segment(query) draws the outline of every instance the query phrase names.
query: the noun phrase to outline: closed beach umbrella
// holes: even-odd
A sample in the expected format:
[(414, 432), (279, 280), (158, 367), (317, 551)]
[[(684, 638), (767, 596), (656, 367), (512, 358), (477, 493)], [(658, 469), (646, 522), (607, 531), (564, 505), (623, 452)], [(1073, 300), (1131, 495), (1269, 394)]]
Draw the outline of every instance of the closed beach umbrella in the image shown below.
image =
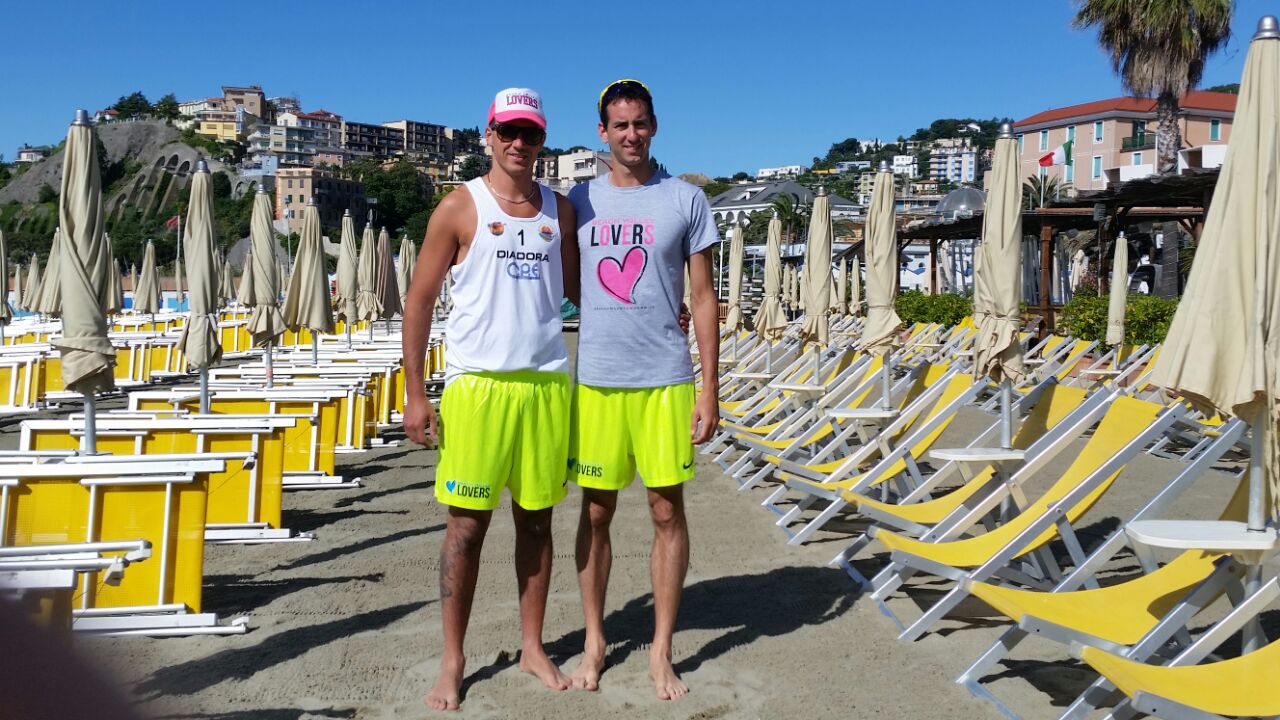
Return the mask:
[(768, 224), (764, 273), (764, 297), (755, 319), (756, 332), (763, 339), (770, 342), (775, 342), (780, 339), (785, 331), (787, 320), (782, 304), (783, 269), (781, 259), (781, 221), (776, 211)]
[(220, 288), (218, 295), (218, 305), (221, 307), (236, 299), (237, 295), (236, 289), (234, 286), (234, 272), (229, 260), (223, 260), (222, 267), (219, 277)]
[[(7, 279), (8, 272), (7, 253), (7, 249), (3, 231), (0, 231), (0, 275)], [(9, 305), (7, 288), (4, 297), (4, 302), (0, 302), (0, 326), (7, 324), (12, 320), (12, 311)], [(3, 343), (2, 331), (0, 331), (0, 344)]]
[(382, 310), (376, 291), (377, 274), (376, 257), (376, 240), (371, 225), (365, 226), (358, 258), (357, 275), (358, 280), (356, 301), (358, 319), (370, 322), (380, 318)]
[(104, 312), (108, 315), (120, 314), (123, 310), (123, 300), (122, 281), (119, 268), (115, 261), (113, 249), (108, 236), (106, 242), (108, 261), (104, 290), (102, 299)]
[(222, 351), (218, 333), (216, 268), (213, 207), (210, 175), (206, 162), (201, 159), (192, 178), (190, 198), (182, 249), (190, 283), (190, 313), (177, 344), (187, 360), (188, 366), (200, 370), (202, 411), (207, 413), (207, 369), (221, 358)]
[(1274, 17), (1266, 17), (1249, 47), (1239, 91), (1230, 139), (1183, 298), (1179, 304), (1154, 370), (1153, 382), (1207, 410), (1238, 416), (1252, 424), (1253, 434), (1248, 529), (1263, 531), (1267, 518), (1280, 516), (1280, 461), (1276, 432), (1280, 414), (1280, 233), (1280, 55), (1280, 33)]
[(829, 198), (824, 187), (820, 187), (813, 206), (805, 257), (805, 281), (802, 293), (806, 311), (805, 320), (801, 329), (801, 342), (811, 342), (823, 346), (827, 344), (829, 335), (829, 310), (831, 303), (831, 279), (833, 229), (831, 223)]
[(1070, 265), (1070, 276), (1069, 280), (1071, 288), (1073, 292), (1077, 291), (1087, 271), (1088, 262), (1087, 257), (1082, 249), (1076, 252), (1073, 256)]
[(325, 270), (319, 212), (313, 195), (304, 212), (303, 224), (294, 266), (286, 293), (283, 315), (286, 325), (295, 332), (302, 327), (312, 331), (313, 337), (322, 333), (331, 333), (333, 329), (333, 318), (329, 295), (327, 274)]
[(725, 330), (736, 335), (744, 325), (744, 319), (741, 307), (741, 292), (743, 257), (744, 251), (741, 225), (734, 223), (731, 227), (729, 233), (730, 242), (729, 281)]
[(86, 111), (80, 110), (69, 131), (64, 151), (64, 162), (59, 203), (59, 222), (63, 235), (59, 258), (59, 275), (51, 281), (61, 286), (62, 335), (53, 343), (61, 352), (61, 374), (66, 388), (85, 395), (86, 431), (85, 448), (90, 451), (96, 450), (93, 425), (93, 393), (114, 389), (115, 352), (107, 336), (108, 328), (100, 300), (105, 282), (108, 262), (104, 233), (99, 170), (94, 131)]
[(848, 313), (848, 259), (842, 258), (839, 265), (837, 292), (837, 300), (835, 313), (844, 315)]
[(62, 231), (60, 226), (55, 231), (44, 276), (48, 281), (41, 281), (37, 311), (48, 316), (59, 316), (61, 311), (61, 257)]
[(235, 296), (237, 304), (244, 307), (250, 306), (253, 301), (253, 273), (251, 272), (252, 262), (252, 253), (250, 250), (246, 255), (246, 260), (242, 271), (239, 285)]
[(402, 312), (412, 278), (417, 259), (415, 244), (405, 235), (402, 239), (397, 270), (397, 281)]
[(358, 290), (358, 260), (359, 254), (356, 244), (353, 219), (349, 210), (344, 213), (341, 228), (341, 237), (337, 270), (336, 305), (338, 316), (342, 318), (348, 327), (357, 320), (356, 305)]
[(1123, 343), (1125, 334), (1125, 318), (1127, 295), (1128, 255), (1128, 242), (1123, 233), (1116, 239), (1108, 307), (1107, 327), (1105, 340), (1107, 344), (1117, 346)]
[(799, 308), (797, 273), (795, 266), (792, 264), (788, 264), (786, 270), (786, 301), (788, 308), (794, 312)]
[(861, 308), (862, 302), (861, 298), (862, 294), (861, 285), (861, 262), (857, 255), (853, 255), (850, 271), (850, 282), (848, 307), (850, 314), (856, 317), (862, 316)]
[(886, 163), (882, 162), (876, 177), (870, 205), (867, 211), (866, 240), (866, 261), (867, 267), (866, 288), (868, 311), (862, 334), (863, 345), (869, 352), (882, 357), (892, 352), (898, 343), (897, 333), (901, 323), (894, 306), (895, 276), (897, 272), (897, 252), (894, 223), (894, 178)]
[(33, 253), (28, 267), (27, 282), (20, 303), (22, 309), (33, 312), (38, 312), (38, 301), (41, 291), (41, 277), (38, 257)]
[(134, 298), (134, 306), (136, 309), (136, 304), (139, 278), (138, 277), (138, 272), (136, 263), (132, 263), (130, 266), (130, 291)]
[(247, 263), (246, 271), (252, 274), (250, 304), (253, 308), (248, 321), (248, 329), (256, 346), (267, 347), (267, 356), (269, 363), (270, 347), (284, 331), (285, 327), (279, 307), (279, 289), (280, 271), (276, 256), (276, 242), (272, 224), (272, 209), (270, 199), (261, 185), (255, 197), (251, 220), (251, 261)]
[(145, 249), (143, 263), (134, 296), (133, 308), (137, 313), (156, 314), (159, 310), (160, 293), (158, 269), (156, 265), (154, 244), (149, 240)]
[[(182, 310), (183, 297), (184, 293), (183, 262), (177, 259), (174, 264), (175, 293), (176, 301), (175, 299), (176, 310)], [(185, 238), (182, 242), (185, 244)]]
[(376, 251), (376, 274), (375, 291), (381, 308), (380, 317), (388, 319), (401, 312), (400, 294), (396, 280), (395, 268), (390, 249), (390, 238), (384, 226), (379, 233)]
[(974, 374), (982, 373), (1001, 386), (1001, 446), (1010, 447), (1012, 419), (1010, 414), (1011, 386), (1025, 378), (1022, 343), (1019, 336), (1022, 289), (1022, 261), (1021, 184), (1018, 174), (1017, 148), (1011, 125), (1002, 124), (995, 146), (991, 184), (987, 199), (975, 272), (974, 317), (977, 330), (974, 348)]

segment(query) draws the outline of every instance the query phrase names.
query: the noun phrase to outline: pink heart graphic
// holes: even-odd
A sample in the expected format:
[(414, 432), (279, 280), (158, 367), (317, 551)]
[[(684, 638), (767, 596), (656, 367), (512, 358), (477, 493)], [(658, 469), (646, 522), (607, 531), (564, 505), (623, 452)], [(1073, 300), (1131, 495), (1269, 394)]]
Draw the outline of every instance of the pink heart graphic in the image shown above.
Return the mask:
[(642, 247), (633, 247), (627, 253), (620, 264), (616, 259), (609, 257), (602, 259), (597, 266), (597, 275), (601, 284), (610, 295), (627, 304), (634, 304), (633, 292), (647, 265), (647, 252)]

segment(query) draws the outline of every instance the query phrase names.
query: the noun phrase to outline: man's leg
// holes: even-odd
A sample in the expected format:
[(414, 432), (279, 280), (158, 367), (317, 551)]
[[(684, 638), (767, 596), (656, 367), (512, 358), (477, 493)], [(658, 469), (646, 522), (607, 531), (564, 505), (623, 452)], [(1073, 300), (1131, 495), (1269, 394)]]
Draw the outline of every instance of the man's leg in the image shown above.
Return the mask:
[(682, 485), (646, 489), (654, 528), (654, 539), (651, 554), (651, 577), (653, 588), (655, 619), (654, 639), (650, 651), (650, 671), (659, 698), (665, 700), (678, 698), (688, 692), (688, 687), (677, 675), (672, 666), (672, 638), (689, 560), (689, 539), (684, 507)]
[(482, 546), (491, 517), (492, 511), (475, 511), (450, 506), (448, 510), (446, 533), (440, 552), (439, 577), (444, 646), (437, 682), (424, 701), (428, 707), (438, 710), (458, 710), (465, 663), (463, 644), (472, 606)]
[(599, 678), (603, 670), (606, 651), (603, 616), (612, 558), (610, 528), (617, 502), (617, 491), (583, 488), (583, 500), (576, 542), (575, 555), (585, 620), (585, 639), (583, 656), (571, 679), (574, 686), (580, 689), (594, 691), (598, 689)]
[(552, 508), (533, 511), (523, 509), (513, 501), (512, 510), (516, 533), (515, 563), (518, 586), (522, 639), (520, 666), (523, 671), (536, 677), (552, 690), (560, 691), (569, 688), (569, 680), (548, 657), (543, 646), (542, 634), (551, 574), (553, 546), (551, 532)]

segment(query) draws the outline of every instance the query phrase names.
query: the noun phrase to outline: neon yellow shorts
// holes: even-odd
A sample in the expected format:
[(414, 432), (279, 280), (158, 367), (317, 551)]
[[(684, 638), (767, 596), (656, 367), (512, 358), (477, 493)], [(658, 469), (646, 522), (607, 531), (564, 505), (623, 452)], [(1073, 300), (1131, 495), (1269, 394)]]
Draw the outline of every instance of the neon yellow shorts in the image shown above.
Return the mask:
[(513, 502), (526, 510), (540, 510), (557, 504), (567, 493), (564, 471), (567, 459), (570, 386), (567, 374), (530, 371), (490, 373), (467, 373), (447, 384), (440, 405), (441, 428), (439, 464), (436, 471), (435, 496), (443, 504), (474, 510), (496, 509), (504, 485), (509, 488)]
[(691, 434), (691, 421), (696, 393), (693, 382), (652, 388), (611, 388), (577, 385), (574, 394), (568, 467), (569, 477), (582, 487), (603, 490), (619, 490), (628, 486), (638, 472), (647, 488), (676, 486), (694, 477), (694, 451)]

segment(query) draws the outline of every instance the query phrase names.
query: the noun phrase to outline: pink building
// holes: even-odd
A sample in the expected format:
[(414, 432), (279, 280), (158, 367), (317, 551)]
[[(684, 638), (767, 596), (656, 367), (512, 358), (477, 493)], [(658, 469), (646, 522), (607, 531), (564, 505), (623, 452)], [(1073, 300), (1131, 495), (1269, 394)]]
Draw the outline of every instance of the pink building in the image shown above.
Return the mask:
[[(1020, 174), (1023, 178), (1036, 175), (1057, 179), (1066, 192), (1098, 190), (1111, 184), (1154, 174), (1156, 167), (1156, 100), (1151, 98), (1118, 97), (1044, 111), (1018, 121), (1013, 126), (1019, 142)], [(1222, 157), (1215, 146), (1226, 147), (1237, 97), (1233, 94), (1192, 90), (1181, 99), (1179, 120), (1183, 146), (1179, 149), (1208, 148), (1193, 155), (1206, 160)], [(1042, 168), (1038, 161), (1068, 141), (1072, 142), (1072, 165)]]

